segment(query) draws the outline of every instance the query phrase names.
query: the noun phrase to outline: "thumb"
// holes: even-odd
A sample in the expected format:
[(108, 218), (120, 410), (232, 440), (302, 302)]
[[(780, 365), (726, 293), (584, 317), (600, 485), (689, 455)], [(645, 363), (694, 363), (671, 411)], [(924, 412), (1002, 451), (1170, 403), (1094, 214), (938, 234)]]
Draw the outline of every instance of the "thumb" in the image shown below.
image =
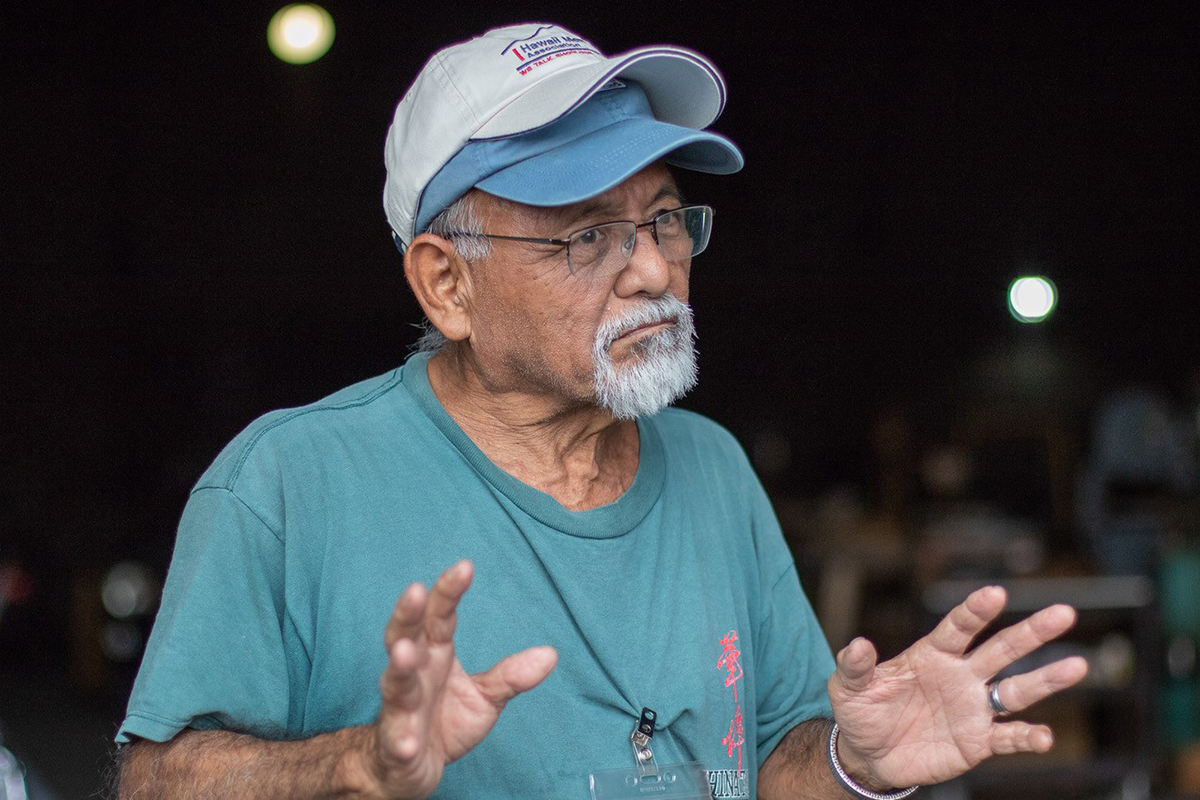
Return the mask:
[(837, 657), (837, 667), (832, 680), (838, 682), (845, 691), (855, 693), (864, 691), (872, 680), (877, 662), (877, 653), (873, 645), (866, 638), (858, 637), (841, 650)]
[(538, 646), (516, 653), (501, 660), (490, 669), (473, 677), (481, 693), (495, 706), (499, 709), (518, 694), (532, 689), (544, 680), (557, 664), (558, 655), (555, 649), (549, 646)]

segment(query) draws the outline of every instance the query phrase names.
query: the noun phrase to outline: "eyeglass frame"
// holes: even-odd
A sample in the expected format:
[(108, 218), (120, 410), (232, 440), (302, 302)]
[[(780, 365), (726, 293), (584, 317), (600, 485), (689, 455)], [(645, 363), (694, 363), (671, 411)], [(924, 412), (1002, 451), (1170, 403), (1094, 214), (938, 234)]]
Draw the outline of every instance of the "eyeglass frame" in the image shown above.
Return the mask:
[[(452, 231), (442, 234), (446, 237), (466, 237), (475, 236), (485, 238), (528, 243), (554, 245), (566, 249), (568, 265), (570, 269), (570, 240), (579, 234), (594, 229), (622, 223), (633, 223), (635, 230), (634, 237), (636, 243), (637, 229), (649, 227), (657, 249), (661, 252), (658, 236), (657, 223), (663, 216), (693, 209), (707, 209), (710, 223), (716, 212), (711, 206), (703, 204), (691, 204), (660, 212), (646, 222), (637, 223), (632, 220), (613, 220), (584, 227), (569, 233), (565, 239), (533, 237), (525, 237), (461, 231)], [(701, 254), (693, 253), (691, 257)], [(571, 274), (577, 274), (572, 269)], [(630, 254), (631, 261), (633, 250)]]

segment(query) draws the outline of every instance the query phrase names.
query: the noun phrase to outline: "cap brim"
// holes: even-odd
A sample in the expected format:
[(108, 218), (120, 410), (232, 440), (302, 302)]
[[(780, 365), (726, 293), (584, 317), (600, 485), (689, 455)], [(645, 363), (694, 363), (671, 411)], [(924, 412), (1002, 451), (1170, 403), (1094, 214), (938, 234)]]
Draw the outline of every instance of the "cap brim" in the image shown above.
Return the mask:
[(637, 82), (645, 91), (655, 117), (673, 124), (700, 129), (708, 126), (720, 115), (725, 103), (724, 83), (715, 67), (702, 56), (687, 49), (667, 46), (642, 48), (578, 68), (561, 70), (536, 83), (482, 124), (471, 138), (476, 140), (505, 137), (527, 132), (553, 123), (583, 103), (614, 78), (626, 78)]
[(743, 156), (732, 142), (718, 134), (672, 125), (647, 118), (632, 118), (615, 123), (532, 158), (516, 163), (478, 182), (476, 188), (512, 201), (543, 207), (563, 206), (592, 198), (614, 187), (659, 159), (685, 169), (714, 174), (731, 174), (743, 168)]

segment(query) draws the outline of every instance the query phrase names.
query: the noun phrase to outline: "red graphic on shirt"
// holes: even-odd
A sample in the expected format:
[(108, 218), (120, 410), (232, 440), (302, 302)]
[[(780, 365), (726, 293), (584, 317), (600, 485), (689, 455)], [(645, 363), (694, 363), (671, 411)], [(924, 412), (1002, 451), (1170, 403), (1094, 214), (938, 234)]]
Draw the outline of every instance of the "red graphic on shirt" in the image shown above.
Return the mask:
[(734, 717), (731, 721), (727, 735), (722, 739), (722, 743), (726, 746), (728, 756), (732, 758), (733, 750), (736, 748), (738, 752), (738, 770), (741, 771), (742, 753), (744, 742), (743, 717), (739, 704)]
[(736, 630), (731, 630), (720, 640), (723, 649), (722, 654), (717, 663), (717, 668), (726, 670), (725, 687), (733, 686), (735, 702), (737, 697), (736, 681), (743, 677), (743, 672), (739, 660), (741, 652), (737, 647), (738, 636)]
[(744, 740), (743, 717), (737, 698), (737, 681), (743, 677), (743, 670), (739, 660), (741, 653), (737, 646), (738, 638), (736, 630), (731, 630), (721, 639), (722, 653), (717, 662), (717, 669), (725, 671), (725, 687), (732, 687), (736, 713), (730, 723), (727, 735), (721, 741), (726, 748), (728, 757), (732, 757), (735, 748), (738, 754), (738, 770), (741, 770)]

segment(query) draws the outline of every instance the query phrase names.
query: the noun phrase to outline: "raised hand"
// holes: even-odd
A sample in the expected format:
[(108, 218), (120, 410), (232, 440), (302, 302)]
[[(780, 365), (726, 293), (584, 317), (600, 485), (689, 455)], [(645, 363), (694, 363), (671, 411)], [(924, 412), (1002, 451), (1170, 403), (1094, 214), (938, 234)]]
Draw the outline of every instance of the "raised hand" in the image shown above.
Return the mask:
[(472, 564), (462, 560), (442, 573), (430, 592), (421, 584), (411, 584), (398, 600), (384, 632), (389, 661), (380, 681), (382, 704), (366, 762), (379, 796), (393, 798), (417, 798), (429, 796), (440, 782), (444, 766), (467, 753), (487, 735), (509, 699), (538, 685), (556, 665), (557, 653), (552, 647), (535, 647), (507, 657), (485, 672), (468, 676), (455, 656), (453, 638), (456, 626), (458, 603), (470, 584), (473, 573)]
[[(1076, 618), (1075, 610), (1062, 604), (1049, 607), (1001, 631), (967, 654), (967, 649), (978, 634), (1002, 612), (1008, 597), (1002, 587), (990, 586), (975, 591), (949, 613), (933, 631), (892, 660), (877, 665), (876, 649), (865, 639), (855, 639), (838, 654), (837, 668), (827, 687), (840, 730), (838, 754), (851, 775), (879, 788), (929, 784), (952, 779), (994, 754), (1048, 751), (1054, 740), (1049, 727), (999, 717), (988, 702), (989, 683), (1001, 670), (1072, 628)], [(1019, 712), (1036, 702), (1081, 680), (1087, 672), (1086, 660), (1072, 656), (1000, 682), (998, 689), (1000, 702), (1010, 712)]]

